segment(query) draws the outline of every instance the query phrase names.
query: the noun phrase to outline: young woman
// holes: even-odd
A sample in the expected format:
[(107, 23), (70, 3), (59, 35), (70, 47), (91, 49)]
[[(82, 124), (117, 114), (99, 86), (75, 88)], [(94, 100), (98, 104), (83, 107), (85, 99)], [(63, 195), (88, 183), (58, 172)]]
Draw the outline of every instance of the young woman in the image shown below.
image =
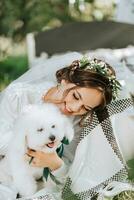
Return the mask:
[[(51, 191), (51, 188), (46, 188), (42, 190), (32, 198), (41, 196), (45, 199), (64, 199), (68, 200), (73, 199), (89, 199), (93, 197), (109, 183), (114, 180), (120, 181), (125, 180), (127, 174), (124, 159), (129, 159), (134, 152), (131, 147), (131, 152), (126, 147), (128, 141), (124, 141), (124, 137), (129, 134), (129, 138), (134, 139), (132, 132), (133, 125), (125, 111), (133, 106), (130, 99), (112, 105), (112, 109), (110, 106), (106, 109), (106, 104), (110, 105), (110, 102), (117, 97), (117, 93), (120, 88), (120, 84), (116, 79), (114, 69), (108, 64), (98, 59), (89, 60), (85, 58), (81, 59), (81, 55), (78, 54), (72, 57), (69, 57), (70, 65), (69, 65), (57, 70), (56, 75), (57, 81), (48, 82), (46, 80), (52, 79), (53, 74), (46, 74), (37, 67), (36, 69), (30, 70), (30, 75), (34, 77), (32, 81), (27, 77), (31, 78), (27, 74), (13, 83), (5, 90), (1, 100), (0, 108), (1, 118), (0, 132), (1, 138), (0, 147), (0, 153), (5, 154), (8, 145), (13, 137), (12, 129), (15, 118), (17, 117), (24, 105), (31, 104), (35, 104), (49, 102), (55, 104), (60, 110), (64, 114), (72, 118), (74, 124), (75, 136), (73, 140), (70, 144), (65, 146), (65, 148), (62, 159), (56, 153), (48, 154), (32, 150), (28, 150), (26, 160), (33, 158), (31, 165), (35, 167), (49, 167), (55, 178), (61, 184), (56, 184)], [(115, 120), (118, 120), (118, 125), (122, 125), (119, 129)], [(130, 127), (131, 131), (126, 132), (128, 126)], [(111, 130), (114, 122), (114, 131)], [(54, 66), (56, 59), (51, 64)], [(128, 145), (133, 145), (130, 140)], [(40, 76), (40, 82), (37, 77)], [(128, 122), (130, 123), (124, 123), (124, 120)], [(65, 61), (65, 57), (61, 58)], [(44, 74), (45, 78), (41, 75)], [(114, 107), (116, 104), (117, 108)]]

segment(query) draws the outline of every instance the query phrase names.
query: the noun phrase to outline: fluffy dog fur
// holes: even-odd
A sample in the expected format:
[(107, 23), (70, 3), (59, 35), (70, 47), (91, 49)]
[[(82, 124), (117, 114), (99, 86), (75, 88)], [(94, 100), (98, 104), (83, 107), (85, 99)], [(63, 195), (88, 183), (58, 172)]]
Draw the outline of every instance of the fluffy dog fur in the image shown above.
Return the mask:
[[(62, 138), (63, 139), (64, 135), (70, 142), (73, 138), (74, 133), (72, 124), (70, 120), (64, 115), (60, 113), (59, 109), (55, 106), (46, 102), (44, 105), (32, 105), (26, 106), (18, 118), (15, 123), (14, 130), (15, 137), (11, 142), (8, 152), (4, 159), (0, 163), (0, 181), (7, 185), (8, 184), (13, 184), (16, 188), (19, 193), (23, 196), (27, 196), (31, 195), (35, 193), (37, 189), (36, 179), (41, 177), (43, 172), (43, 168), (37, 168), (30, 166), (29, 162), (25, 162), (24, 156), (26, 153), (28, 148), (41, 151), (50, 153), (56, 150), (58, 146), (60, 146)], [(53, 144), (51, 138), (56, 137)]]

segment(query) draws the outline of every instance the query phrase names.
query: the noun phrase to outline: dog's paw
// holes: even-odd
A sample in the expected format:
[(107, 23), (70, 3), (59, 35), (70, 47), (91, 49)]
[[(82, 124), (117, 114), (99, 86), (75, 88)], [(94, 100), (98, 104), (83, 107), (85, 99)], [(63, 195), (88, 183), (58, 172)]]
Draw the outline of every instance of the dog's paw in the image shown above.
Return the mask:
[(35, 194), (37, 190), (37, 186), (36, 181), (27, 179), (22, 179), (24, 180), (20, 179), (16, 179), (18, 180), (14, 180), (14, 184), (17, 189), (18, 193), (23, 197), (31, 196), (31, 195)]
[(21, 196), (26, 197), (30, 196), (36, 193), (37, 189), (37, 185), (35, 184), (27, 183), (24, 185), (20, 187), (22, 188), (19, 188), (19, 192)]

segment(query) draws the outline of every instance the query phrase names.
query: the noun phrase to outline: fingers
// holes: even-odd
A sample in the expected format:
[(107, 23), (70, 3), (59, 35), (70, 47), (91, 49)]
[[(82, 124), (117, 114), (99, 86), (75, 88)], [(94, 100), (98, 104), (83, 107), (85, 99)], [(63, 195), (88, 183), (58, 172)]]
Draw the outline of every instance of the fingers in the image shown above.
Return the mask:
[(25, 161), (27, 161), (30, 165), (35, 164), (36, 164), (36, 158), (33, 157), (28, 155), (29, 154), (25, 154), (24, 157)]
[(38, 163), (34, 157), (32, 161), (30, 164), (30, 166), (34, 167), (38, 167)]
[(29, 162), (30, 165), (32, 162), (35, 162), (33, 161), (34, 157), (29, 157), (31, 158)]
[[(51, 154), (49, 153), (45, 153), (40, 151), (36, 151), (34, 150), (28, 149), (27, 153), (26, 153), (29, 158), (30, 158), (29, 161), (30, 166), (37, 167), (47, 167), (49, 166), (49, 162), (53, 160), (55, 158), (55, 154), (54, 156), (52, 152)], [(31, 159), (32, 158), (34, 159)]]
[(27, 154), (28, 156), (35, 157), (37, 153), (36, 152), (35, 150), (29, 149), (28, 148)]
[(27, 154), (24, 155), (24, 160), (30, 164), (32, 163), (30, 162), (32, 162), (34, 157), (32, 157)]
[(34, 151), (36, 150), (30, 149), (28, 148), (27, 154), (26, 152), (27, 157), (29, 157), (28, 163), (29, 161), (30, 166), (35, 167), (40, 167), (38, 166), (39, 162), (40, 152), (38, 151)]
[(30, 161), (31, 158), (32, 157), (27, 154), (24, 155), (24, 160), (28, 162)]
[(33, 156), (30, 162), (29, 161), (30, 166), (35, 167), (40, 167), (40, 163), (38, 159), (34, 157)]

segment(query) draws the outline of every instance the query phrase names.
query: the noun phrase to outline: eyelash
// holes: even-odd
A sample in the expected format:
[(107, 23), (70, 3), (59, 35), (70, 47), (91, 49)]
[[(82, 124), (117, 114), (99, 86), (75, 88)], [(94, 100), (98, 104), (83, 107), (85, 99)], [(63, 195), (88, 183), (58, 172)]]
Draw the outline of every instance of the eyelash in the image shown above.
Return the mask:
[(80, 99), (76, 97), (75, 93), (73, 93), (73, 97), (77, 100), (78, 100)]
[(86, 109), (84, 106), (84, 108), (88, 113), (89, 109)]
[[(73, 93), (73, 97), (77, 100), (78, 100), (80, 99), (76, 97), (75, 93)], [(84, 106), (84, 108), (88, 113), (89, 109), (86, 109)]]

